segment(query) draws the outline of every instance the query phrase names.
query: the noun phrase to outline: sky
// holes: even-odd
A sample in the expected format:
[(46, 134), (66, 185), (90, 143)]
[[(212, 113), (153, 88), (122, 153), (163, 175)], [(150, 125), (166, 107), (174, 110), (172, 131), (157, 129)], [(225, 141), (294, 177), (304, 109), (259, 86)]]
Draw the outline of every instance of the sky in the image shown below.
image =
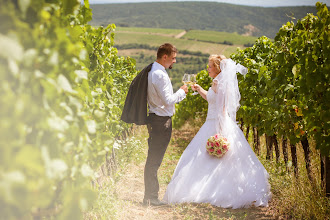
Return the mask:
[(128, 3), (149, 2), (168, 2), (197, 1), (195, 2), (207, 1), (227, 3), (240, 5), (255, 6), (268, 7), (289, 6), (315, 6), (315, 3), (319, 1), (327, 4), (328, 8), (330, 4), (330, 0), (89, 0), (90, 4), (119, 3)]

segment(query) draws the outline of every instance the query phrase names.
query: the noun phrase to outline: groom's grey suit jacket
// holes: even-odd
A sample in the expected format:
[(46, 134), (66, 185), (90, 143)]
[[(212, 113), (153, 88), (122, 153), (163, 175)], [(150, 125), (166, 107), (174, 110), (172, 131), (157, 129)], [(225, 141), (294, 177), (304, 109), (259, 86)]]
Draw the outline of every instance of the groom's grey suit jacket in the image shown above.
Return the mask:
[(134, 123), (138, 125), (142, 125), (147, 124), (147, 100), (148, 78), (148, 74), (150, 71), (152, 67), (152, 63), (151, 63), (140, 72), (133, 80), (130, 86), (125, 102), (123, 110), (121, 117), (121, 121), (122, 120), (127, 123)]

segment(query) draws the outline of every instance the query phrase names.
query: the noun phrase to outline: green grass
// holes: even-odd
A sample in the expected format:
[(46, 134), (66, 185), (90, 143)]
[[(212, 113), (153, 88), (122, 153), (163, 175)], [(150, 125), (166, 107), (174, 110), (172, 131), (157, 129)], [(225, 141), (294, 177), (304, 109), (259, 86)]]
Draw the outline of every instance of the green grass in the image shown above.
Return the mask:
[(226, 41), (233, 43), (235, 45), (253, 44), (257, 38), (258, 37), (248, 36), (243, 36), (236, 33), (220, 32), (215, 31), (195, 30), (191, 30), (184, 35), (183, 38), (189, 39), (193, 39), (210, 42), (218, 43), (222, 43)]
[(150, 33), (154, 33), (161, 34), (170, 35), (174, 36), (184, 31), (183, 29), (173, 29), (153, 28), (149, 28), (131, 27), (116, 27), (116, 31), (135, 32)]
[[(304, 153), (300, 144), (297, 148), (298, 165), (299, 173), (299, 177), (295, 178), (291, 161), (289, 161), (289, 172), (286, 171), (286, 167), (283, 161), (277, 164), (276, 162), (263, 159), (260, 160), (264, 165), (270, 176), (271, 191), (273, 195), (272, 200), (273, 211), (275, 216), (280, 216), (284, 219), (329, 219), (330, 213), (330, 199), (324, 196), (324, 190), (321, 186), (320, 167), (320, 158), (319, 153), (315, 148), (315, 146), (311, 145), (311, 167), (313, 182), (310, 182), (307, 173), (304, 161)], [(262, 158), (265, 158), (264, 154)]]
[(133, 32), (115, 32), (115, 45), (118, 45), (134, 43), (142, 43), (147, 44), (153, 46), (159, 46), (164, 43), (167, 42), (171, 43), (177, 47), (179, 51), (182, 50), (186, 50), (211, 54), (223, 54), (228, 57), (234, 50), (235, 52), (237, 47), (242, 47), (242, 45), (228, 45), (211, 43), (185, 39), (177, 39), (173, 37), (164, 36), (153, 34), (146, 33), (142, 32), (141, 33)]

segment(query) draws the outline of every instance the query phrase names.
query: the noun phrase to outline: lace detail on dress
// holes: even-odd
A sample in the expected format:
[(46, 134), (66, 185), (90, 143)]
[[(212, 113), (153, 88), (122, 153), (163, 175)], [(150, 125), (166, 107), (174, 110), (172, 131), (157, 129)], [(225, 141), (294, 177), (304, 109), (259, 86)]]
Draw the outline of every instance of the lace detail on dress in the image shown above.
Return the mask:
[(213, 119), (215, 119), (217, 116), (217, 109), (218, 111), (216, 104), (216, 94), (212, 88), (210, 87), (207, 93), (208, 108), (207, 116), (206, 120)]

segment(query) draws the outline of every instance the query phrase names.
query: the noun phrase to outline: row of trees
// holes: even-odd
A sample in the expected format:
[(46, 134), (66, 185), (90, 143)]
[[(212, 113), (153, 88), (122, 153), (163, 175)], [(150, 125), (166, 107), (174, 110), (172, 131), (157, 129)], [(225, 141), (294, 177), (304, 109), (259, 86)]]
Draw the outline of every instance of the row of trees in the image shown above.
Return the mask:
[[(183, 73), (194, 74), (198, 73), (201, 69), (205, 68), (205, 63), (207, 63), (208, 56), (202, 56), (204, 57), (196, 56), (186, 56), (184, 57), (177, 57), (177, 63), (175, 64), (175, 68), (168, 70), (167, 71), (171, 79), (174, 91), (177, 91), (183, 84), (182, 79)], [(130, 57), (136, 60), (136, 68), (137, 70), (141, 70), (146, 66), (154, 62), (156, 58), (156, 54), (154, 50), (155, 55), (147, 55), (143, 52), (138, 53), (137, 55), (133, 55)]]
[[(193, 74), (197, 74), (200, 70), (205, 68), (205, 64), (207, 61), (209, 54), (200, 52), (200, 51), (179, 50), (180, 56), (177, 57), (177, 63), (175, 64), (175, 68), (167, 71), (171, 79), (173, 86), (174, 91), (176, 91), (183, 85), (182, 80), (183, 73)], [(130, 56), (136, 60), (136, 70), (142, 70), (146, 66), (155, 61), (156, 57), (156, 52), (159, 46), (153, 46), (146, 44), (130, 43), (132, 44), (128, 44), (114, 45), (118, 50), (141, 49), (152, 51), (153, 55), (149, 55), (144, 53), (143, 51), (138, 54)]]
[[(116, 45), (116, 47), (118, 50), (131, 49), (145, 49), (155, 51), (157, 51), (159, 46), (153, 46), (146, 44), (131, 43), (129, 44)], [(206, 57), (204, 56), (209, 56), (209, 54), (203, 53), (199, 51), (179, 50), (180, 54), (184, 55), (201, 56)]]
[[(327, 110), (330, 106), (328, 101), (329, 97), (329, 60), (330, 56), (329, 31), (330, 18), (328, 10), (325, 4), (317, 3), (318, 16), (309, 14), (294, 25), (292, 22), (282, 26), (277, 34), (273, 44), (268, 38), (260, 38), (253, 47), (240, 51), (231, 57), (249, 68), (250, 74), (246, 76), (244, 80), (240, 80), (240, 87), (243, 95), (242, 104), (243, 108), (239, 113), (244, 122), (255, 131), (266, 135), (267, 149), (267, 159), (272, 157), (272, 147), (275, 146), (276, 161), (279, 159), (278, 137), (281, 137), (284, 160), (288, 163), (287, 152), (287, 139), (290, 144), (292, 160), (295, 174), (298, 175), (298, 171), (296, 151), (296, 143), (301, 142), (305, 155), (306, 168), (312, 181), (312, 176), (310, 172), (310, 149), (308, 140), (314, 140), (325, 160), (329, 161), (330, 144), (329, 133), (329, 114)], [(327, 193), (330, 193), (330, 176), (327, 175)], [(258, 145), (254, 145), (258, 152)], [(329, 162), (321, 165), (329, 165)]]
[[(282, 146), (285, 163), (289, 160), (288, 155), (287, 144), (290, 144), (294, 173), (298, 176), (298, 171), (296, 151), (296, 144), (300, 142), (304, 148), (306, 167), (312, 182), (310, 171), (310, 151), (309, 140), (315, 141), (317, 149), (319, 149), (323, 159), (322, 168), (322, 177), (326, 183), (326, 191), (330, 194), (330, 168), (329, 157), (330, 151), (329, 124), (330, 118), (329, 114), (330, 104), (329, 82), (330, 60), (330, 32), (329, 28), (330, 20), (328, 9), (325, 4), (317, 3), (318, 17), (310, 14), (295, 23), (289, 22), (281, 27), (273, 42), (265, 37), (259, 38), (252, 47), (240, 50), (236, 54), (232, 54), (231, 58), (249, 69), (247, 76), (239, 76), (239, 86), (242, 97), (241, 106), (237, 118), (241, 118), (241, 124), (245, 124), (247, 135), (252, 129), (255, 142), (254, 146), (255, 152), (259, 153), (260, 136), (265, 134), (267, 145), (267, 159), (271, 159), (273, 154), (273, 145), (275, 149), (276, 160), (280, 161), (279, 140), (282, 139)], [(200, 101), (196, 97), (188, 96), (187, 100), (179, 104), (174, 124), (179, 125), (189, 118), (196, 112), (206, 115), (205, 103), (199, 106), (195, 103)], [(204, 70), (198, 76), (198, 82), (207, 89), (210, 85)]]
[(120, 122), (120, 116), (125, 98), (125, 94), (130, 82), (136, 73), (134, 60), (117, 56), (117, 49), (113, 47), (113, 24), (105, 28), (101, 27), (96, 29), (87, 24), (92, 15), (88, 0), (85, 0), (82, 6), (78, 0), (33, 1), (23, 0), (18, 1), (4, 0), (0, 9), (1, 24), (0, 29), (0, 107), (0, 211), (2, 219), (39, 219), (52, 216), (62, 219), (82, 219), (82, 212), (90, 208), (96, 194), (92, 188), (91, 180), (95, 177), (93, 171), (103, 163), (105, 158), (109, 160), (116, 139), (120, 138), (130, 128)]

